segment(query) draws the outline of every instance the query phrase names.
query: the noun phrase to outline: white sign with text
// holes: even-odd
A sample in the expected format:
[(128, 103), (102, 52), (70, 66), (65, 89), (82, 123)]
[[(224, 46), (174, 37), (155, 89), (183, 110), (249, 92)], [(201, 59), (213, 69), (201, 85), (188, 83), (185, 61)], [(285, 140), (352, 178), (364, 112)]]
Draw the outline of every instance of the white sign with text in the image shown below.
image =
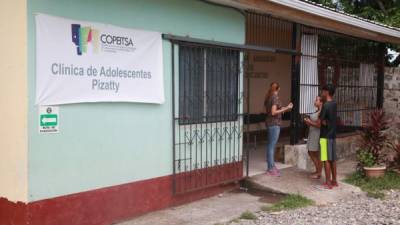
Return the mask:
[(37, 14), (36, 20), (36, 104), (43, 105), (54, 105), (87, 102), (137, 102), (162, 104), (164, 100), (163, 73), (162, 42), (161, 33), (124, 28), (103, 24), (66, 19), (42, 14)]

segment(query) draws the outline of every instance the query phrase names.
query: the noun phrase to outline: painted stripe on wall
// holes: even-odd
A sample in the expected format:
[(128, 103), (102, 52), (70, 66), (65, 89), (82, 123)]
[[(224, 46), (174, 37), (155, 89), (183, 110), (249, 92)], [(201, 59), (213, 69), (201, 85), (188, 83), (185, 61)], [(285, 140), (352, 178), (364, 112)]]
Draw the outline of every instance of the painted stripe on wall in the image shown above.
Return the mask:
[(27, 5), (26, 0), (15, 0), (11, 1), (2, 1), (0, 4), (0, 29), (2, 33), (0, 36), (0, 47), (1, 51), (0, 58), (0, 197), (4, 197), (11, 201), (27, 201), (27, 103), (28, 105), (27, 97)]

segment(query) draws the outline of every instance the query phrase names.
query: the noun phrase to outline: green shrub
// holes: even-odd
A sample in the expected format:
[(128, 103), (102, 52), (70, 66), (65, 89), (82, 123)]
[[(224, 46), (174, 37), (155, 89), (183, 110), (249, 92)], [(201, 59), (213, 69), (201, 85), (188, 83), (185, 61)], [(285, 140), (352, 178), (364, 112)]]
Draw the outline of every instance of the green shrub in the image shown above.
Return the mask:
[(376, 161), (374, 157), (371, 152), (362, 150), (360, 150), (357, 155), (357, 157), (361, 166), (366, 167), (372, 167), (374, 166)]
[(389, 123), (384, 111), (382, 110), (375, 110), (369, 114), (367, 123), (361, 131), (361, 140), (359, 144), (360, 149), (358, 153), (359, 167), (365, 166), (370, 167), (386, 163), (385, 154), (387, 150), (388, 142), (388, 135), (384, 132), (388, 127)]

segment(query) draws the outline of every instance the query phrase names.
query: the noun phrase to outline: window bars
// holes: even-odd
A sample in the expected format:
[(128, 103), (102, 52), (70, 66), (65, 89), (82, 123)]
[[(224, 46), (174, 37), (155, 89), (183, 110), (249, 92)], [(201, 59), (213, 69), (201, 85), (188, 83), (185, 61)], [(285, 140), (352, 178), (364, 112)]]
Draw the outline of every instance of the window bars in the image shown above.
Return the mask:
[(238, 87), (239, 65), (239, 52), (236, 50), (208, 47), (190, 46), (180, 46), (179, 51), (179, 110), (180, 124), (189, 124), (232, 121), (237, 120), (238, 108)]
[(204, 45), (193, 43), (172, 41), (173, 67), (179, 70), (173, 70), (174, 115), (173, 122), (174, 141), (173, 145), (174, 193), (179, 194), (225, 183), (238, 180), (243, 177), (242, 142), (243, 124), (242, 105), (243, 97), (242, 88), (241, 55), (240, 50), (218, 46)]
[[(319, 29), (302, 26), (302, 44), (311, 35), (318, 36), (318, 52), (313, 52), (313, 54), (307, 54), (303, 52), (302, 59), (302, 72), (306, 70), (309, 66), (305, 68), (303, 62), (307, 60), (313, 60), (318, 62), (318, 83), (315, 82), (315, 66), (313, 63), (313, 70), (301, 74), (301, 80), (311, 79), (314, 82), (300, 83), (301, 89), (315, 88), (316, 84), (320, 87), (326, 84), (331, 84), (335, 85), (336, 89), (335, 99), (338, 105), (338, 119), (339, 131), (350, 131), (362, 126), (366, 119), (369, 112), (377, 108), (378, 101), (377, 97), (378, 93), (378, 69), (383, 55), (379, 54), (379, 43), (343, 35)], [(309, 109), (308, 111), (302, 111), (299, 113), (311, 113)], [(310, 104), (302, 100), (301, 104)], [(307, 108), (303, 105), (299, 108)], [(305, 46), (303, 44), (302, 51)]]

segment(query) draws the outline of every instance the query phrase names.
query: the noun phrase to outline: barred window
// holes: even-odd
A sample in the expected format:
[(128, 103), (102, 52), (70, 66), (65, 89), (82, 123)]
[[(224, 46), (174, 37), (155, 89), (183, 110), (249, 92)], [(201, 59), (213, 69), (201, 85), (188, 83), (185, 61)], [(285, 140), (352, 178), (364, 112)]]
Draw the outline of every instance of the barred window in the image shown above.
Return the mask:
[[(353, 131), (359, 128), (365, 123), (369, 113), (378, 107), (378, 71), (380, 59), (382, 56), (380, 52), (380, 44), (376, 42), (352, 37), (328, 31), (302, 26), (302, 57), (300, 86), (301, 94), (301, 98), (310, 100), (316, 96), (318, 87), (320, 89), (323, 85), (332, 84), (336, 87), (335, 99), (337, 103), (338, 117), (338, 131), (341, 132)], [(299, 112), (310, 113), (313, 107), (307, 108), (311, 103), (304, 101), (300, 101), (300, 109), (306, 109)], [(306, 41), (313, 36), (315, 36), (314, 44)], [(312, 53), (303, 51), (303, 48), (315, 51)], [(309, 93), (312, 88), (316, 90), (311, 94), (311, 98)]]
[(239, 68), (240, 55), (239, 51), (235, 50), (219, 48), (196, 46), (189, 46), (181, 45), (179, 48), (179, 119), (180, 124), (186, 124), (205, 123), (237, 120), (238, 106), (238, 90)]

